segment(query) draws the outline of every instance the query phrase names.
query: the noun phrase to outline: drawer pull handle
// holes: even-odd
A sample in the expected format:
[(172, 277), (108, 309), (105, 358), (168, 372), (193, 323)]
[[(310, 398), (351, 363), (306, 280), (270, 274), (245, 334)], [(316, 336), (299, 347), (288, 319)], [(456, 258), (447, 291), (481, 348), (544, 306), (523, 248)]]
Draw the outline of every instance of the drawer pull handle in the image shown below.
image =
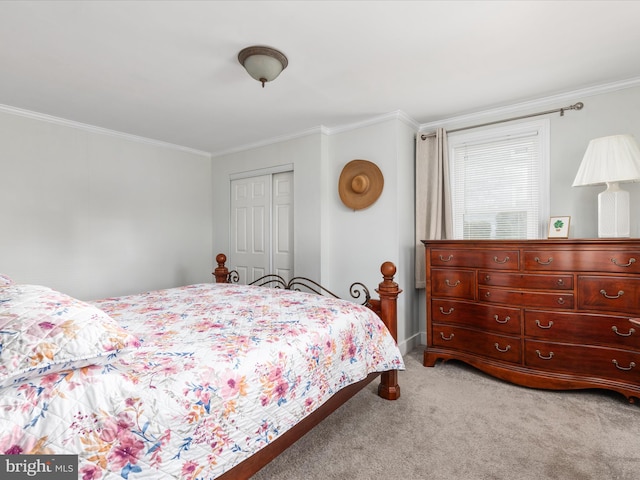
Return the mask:
[(452, 287), (456, 287), (460, 285), (460, 280), (455, 281), (454, 283), (450, 282), (450, 280), (449, 279), (445, 279), (445, 282), (447, 286)]
[(510, 316), (506, 316), (504, 320), (500, 320), (498, 314), (494, 315), (494, 318), (497, 323), (504, 324), (508, 323), (510, 320)]
[(453, 313), (454, 309), (453, 307), (450, 307), (449, 311), (447, 311), (445, 312), (443, 307), (439, 307), (441, 314), (446, 315), (451, 315), (449, 314)]
[(543, 265), (548, 265), (552, 263), (553, 259), (552, 257), (549, 257), (547, 261), (543, 261), (538, 257), (536, 256), (534, 259), (538, 264)]
[(497, 350), (502, 353), (504, 353), (508, 352), (511, 348), (510, 344), (505, 347), (507, 348), (501, 349), (498, 343), (495, 343), (494, 345), (496, 349)]
[(545, 360), (549, 360), (553, 358), (554, 354), (553, 352), (550, 352), (548, 356), (543, 356), (540, 351), (541, 350), (536, 350), (536, 352), (539, 358)]
[(635, 329), (634, 328), (630, 328), (627, 334), (618, 331), (617, 326), (612, 326), (612, 331), (618, 335), (624, 337), (628, 337), (635, 333)]
[(605, 298), (610, 299), (616, 299), (621, 297), (624, 293), (622, 290), (618, 291), (617, 295), (608, 295), (606, 291), (607, 290), (602, 289), (600, 292)]
[(620, 370), (627, 371), (631, 370), (636, 366), (635, 362), (630, 362), (629, 367), (623, 367), (619, 365), (616, 359), (613, 359), (612, 361), (615, 366)]
[(537, 320), (536, 318), (535, 322), (538, 327), (542, 329), (549, 329), (553, 326), (554, 322), (553, 321), (549, 321), (547, 325), (542, 325), (538, 318)]
[(440, 335), (443, 340), (447, 341), (451, 341), (453, 339), (454, 335), (454, 333), (451, 333), (449, 337), (444, 337), (446, 336), (442, 333), (444, 332), (440, 332)]
[(507, 256), (503, 259), (505, 260), (500, 261), (496, 255), (493, 260), (495, 261), (493, 262), (500, 264), (504, 264), (508, 262), (509, 260), (509, 256)]
[(453, 259), (453, 255), (450, 254), (446, 259), (442, 256), (444, 255), (439, 255), (439, 259), (443, 262), (448, 262), (452, 260)]
[(557, 303), (561, 305), (562, 305), (566, 302), (565, 301), (563, 297), (560, 297), (557, 299)]
[(488, 298), (491, 296), (491, 292), (489, 291), (488, 290), (485, 294), (485, 297)]
[(564, 280), (561, 278), (557, 280), (557, 285), (560, 286), (564, 286)]
[(623, 264), (619, 264), (615, 258), (611, 258), (611, 262), (615, 264), (617, 266), (624, 267), (628, 267), (632, 266), (632, 264), (636, 262), (636, 259), (632, 257), (631, 257), (628, 262), (629, 263)]
[(486, 275), (485, 276), (485, 282), (489, 282), (491, 280), (491, 276), (488, 274)]

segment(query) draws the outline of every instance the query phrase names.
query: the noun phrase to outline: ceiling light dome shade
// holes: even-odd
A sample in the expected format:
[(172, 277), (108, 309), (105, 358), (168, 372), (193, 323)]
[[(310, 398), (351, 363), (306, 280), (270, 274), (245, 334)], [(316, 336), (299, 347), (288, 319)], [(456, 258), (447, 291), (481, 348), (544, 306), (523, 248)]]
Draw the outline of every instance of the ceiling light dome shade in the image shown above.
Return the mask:
[(279, 51), (269, 47), (259, 46), (252, 46), (244, 49), (239, 52), (238, 57), (239, 61), (253, 78), (261, 82), (263, 87), (266, 82), (273, 81), (287, 67), (288, 63), (287, 57)]

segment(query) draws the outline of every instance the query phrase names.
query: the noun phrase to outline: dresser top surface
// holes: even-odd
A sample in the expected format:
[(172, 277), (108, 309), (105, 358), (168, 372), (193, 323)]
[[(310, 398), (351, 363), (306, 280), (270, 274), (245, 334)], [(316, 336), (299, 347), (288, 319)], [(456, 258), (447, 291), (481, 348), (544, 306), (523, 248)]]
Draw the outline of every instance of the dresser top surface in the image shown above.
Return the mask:
[(497, 240), (489, 240), (485, 239), (477, 240), (420, 240), (426, 246), (434, 246), (447, 244), (448, 245), (455, 245), (463, 247), (479, 247), (498, 246), (502, 247), (509, 246), (517, 247), (528, 246), (556, 246), (569, 245), (573, 246), (578, 245), (606, 246), (607, 245), (630, 246), (640, 246), (640, 238), (575, 238), (573, 239), (537, 239), (533, 240), (521, 239)]

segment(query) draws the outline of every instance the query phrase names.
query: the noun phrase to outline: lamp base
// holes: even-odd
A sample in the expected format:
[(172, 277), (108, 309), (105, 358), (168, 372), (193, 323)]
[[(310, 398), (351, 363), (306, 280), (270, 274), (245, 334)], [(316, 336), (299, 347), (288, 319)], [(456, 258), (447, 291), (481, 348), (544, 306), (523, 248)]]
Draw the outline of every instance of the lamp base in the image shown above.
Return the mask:
[(598, 195), (598, 236), (601, 238), (610, 238), (629, 237), (630, 233), (629, 192), (620, 189), (617, 182), (607, 183), (607, 189)]

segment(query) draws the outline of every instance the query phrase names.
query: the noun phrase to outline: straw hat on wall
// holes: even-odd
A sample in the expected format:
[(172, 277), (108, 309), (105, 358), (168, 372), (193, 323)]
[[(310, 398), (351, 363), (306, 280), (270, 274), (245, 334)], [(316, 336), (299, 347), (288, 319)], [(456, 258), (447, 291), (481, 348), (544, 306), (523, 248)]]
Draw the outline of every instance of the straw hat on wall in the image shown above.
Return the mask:
[(340, 197), (343, 203), (348, 207), (354, 210), (360, 210), (368, 207), (374, 203), (379, 197), (383, 189), (384, 181), (382, 173), (378, 167), (372, 162), (365, 160), (352, 160), (344, 166), (339, 178), (338, 187)]

